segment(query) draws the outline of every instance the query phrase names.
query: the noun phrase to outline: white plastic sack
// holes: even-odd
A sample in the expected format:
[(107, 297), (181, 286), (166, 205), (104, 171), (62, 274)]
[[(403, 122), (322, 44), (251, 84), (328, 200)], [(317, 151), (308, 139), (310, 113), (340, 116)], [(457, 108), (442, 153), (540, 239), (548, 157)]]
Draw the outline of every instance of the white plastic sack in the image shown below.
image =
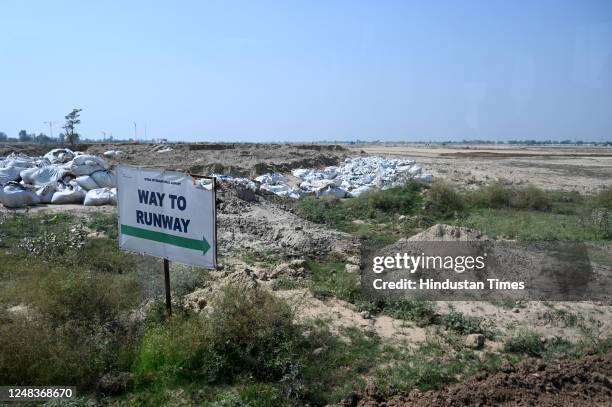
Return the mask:
[(19, 180), (21, 168), (13, 166), (9, 167), (3, 168), (0, 168), (0, 185), (3, 185), (9, 182)]
[(287, 182), (288, 180), (285, 176), (279, 173), (268, 173), (263, 175), (262, 175), (255, 178), (255, 181), (259, 182), (263, 184), (268, 184), (272, 185), (283, 184)]
[(82, 188), (77, 185), (69, 185), (54, 193), (50, 203), (55, 204), (82, 204), (85, 197), (85, 192)]
[(119, 150), (109, 150), (105, 152), (104, 151), (103, 155), (108, 158), (114, 158), (123, 155), (123, 152)]
[(43, 186), (61, 180), (67, 172), (63, 166), (55, 164), (38, 168), (38, 167), (26, 169), (21, 171), (20, 175), (24, 182), (24, 183), (39, 186)]
[(106, 170), (110, 167), (104, 160), (98, 157), (91, 155), (87, 155), (85, 154), (76, 156), (72, 161), (67, 164), (67, 168), (68, 168), (70, 172), (77, 176), (84, 175), (90, 175), (97, 171), (101, 171)]
[(111, 188), (116, 186), (116, 181), (115, 174), (111, 171), (98, 171), (91, 174), (91, 178), (95, 181), (99, 188)]
[(100, 188), (100, 187), (93, 178), (89, 175), (83, 175), (76, 178), (75, 181), (79, 186), (88, 191)]
[(306, 169), (296, 169), (292, 171), (292, 174), (296, 177), (303, 179), (306, 176), (312, 172), (312, 170)]
[(171, 151), (175, 151), (171, 148), (169, 147), (168, 147), (158, 150), (158, 153), (163, 154), (167, 154), (173, 152)]
[(39, 203), (39, 198), (34, 192), (27, 189), (18, 183), (14, 182), (10, 182), (0, 189), (0, 200), (5, 207), (10, 208), (18, 208), (30, 205), (34, 205)]
[(115, 198), (113, 193), (110, 188), (101, 188), (88, 191), (85, 197), (84, 202), (84, 206), (94, 206), (109, 205), (114, 203)]
[(316, 196), (320, 197), (323, 196), (331, 196), (339, 198), (344, 198), (348, 196), (348, 192), (345, 190), (341, 188), (333, 186), (334, 185), (330, 185), (328, 186), (320, 189), (316, 191)]
[(372, 188), (372, 186), (368, 185), (364, 185), (359, 187), (358, 187), (350, 191), (350, 195), (356, 197), (362, 194)]
[(421, 174), (417, 176), (416, 175), (415, 179), (422, 182), (428, 182), (426, 183), (433, 182), (433, 175), (429, 174)]
[(61, 164), (66, 163), (74, 159), (75, 154), (72, 150), (64, 148), (60, 148), (58, 149), (54, 149), (50, 151), (46, 154), (44, 156), (45, 159), (49, 160), (50, 163), (55, 164)]
[(39, 199), (39, 203), (43, 204), (47, 204), (51, 203), (53, 196), (57, 189), (57, 184), (52, 183), (47, 185), (46, 185), (37, 189), (36, 191), (36, 195), (37, 195)]

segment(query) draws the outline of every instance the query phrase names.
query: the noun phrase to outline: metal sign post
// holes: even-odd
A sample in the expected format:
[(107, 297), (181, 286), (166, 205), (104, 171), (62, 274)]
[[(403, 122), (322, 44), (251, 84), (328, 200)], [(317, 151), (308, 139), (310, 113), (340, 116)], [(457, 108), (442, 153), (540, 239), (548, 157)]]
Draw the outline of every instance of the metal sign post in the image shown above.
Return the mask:
[(169, 260), (165, 259), (163, 261), (164, 267), (165, 289), (166, 304), (166, 308), (168, 315), (168, 316), (172, 316), (171, 296), (170, 283), (169, 264)]

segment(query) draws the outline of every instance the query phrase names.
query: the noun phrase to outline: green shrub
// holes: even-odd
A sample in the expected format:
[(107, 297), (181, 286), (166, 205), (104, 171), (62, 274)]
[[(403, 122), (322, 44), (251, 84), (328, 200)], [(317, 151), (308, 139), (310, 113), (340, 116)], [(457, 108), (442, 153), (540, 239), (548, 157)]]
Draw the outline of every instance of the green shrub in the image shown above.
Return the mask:
[(431, 215), (443, 218), (448, 217), (459, 211), (463, 210), (465, 206), (463, 196), (456, 191), (451, 185), (444, 181), (440, 180), (437, 180), (433, 182), (425, 204), (426, 211)]
[(108, 238), (97, 238), (87, 241), (79, 252), (74, 254), (71, 258), (65, 259), (66, 262), (70, 262), (76, 267), (78, 267), (96, 272), (122, 274), (126, 274), (130, 272), (135, 271), (136, 267), (135, 257), (130, 254), (123, 252), (119, 249), (116, 241)]
[(165, 325), (151, 328), (146, 334), (141, 346), (135, 367), (135, 372), (142, 383), (158, 380), (166, 381), (185, 380), (203, 380), (209, 383), (233, 383), (240, 377), (247, 376), (259, 380), (293, 380), (299, 375), (298, 354), (302, 337), (300, 327), (293, 322), (293, 312), (285, 302), (262, 290), (246, 291), (228, 286), (214, 303), (212, 314), (203, 318), (196, 317), (176, 318)]
[(137, 303), (138, 299), (139, 286), (134, 276), (121, 276), (91, 273), (70, 273), (52, 272), (42, 279), (31, 295), (30, 301), (44, 315), (49, 316), (54, 323), (62, 324), (62, 323), (78, 321), (89, 324), (102, 323), (115, 319), (121, 312), (129, 309)]
[(534, 186), (516, 187), (506, 186), (498, 182), (488, 185), (475, 191), (468, 193), (468, 199), (473, 206), (484, 208), (495, 208), (493, 209), (508, 208), (534, 210), (543, 211), (550, 210), (552, 206), (552, 202), (551, 195)]
[(509, 205), (514, 208), (543, 211), (549, 210), (551, 208), (552, 204), (550, 197), (542, 190), (534, 186), (526, 186), (528, 187), (519, 188), (512, 190), (512, 197)]
[(398, 301), (390, 302), (384, 305), (384, 311), (388, 314), (396, 318), (415, 321), (418, 326), (425, 326), (433, 324), (437, 322), (439, 316), (436, 312), (434, 303), (426, 301), (410, 300), (402, 300)]
[(608, 209), (612, 209), (612, 187), (607, 187), (602, 190), (594, 196), (593, 200), (595, 205), (599, 207), (607, 208)]
[(377, 190), (369, 191), (357, 198), (357, 201), (366, 201), (369, 214), (375, 214), (378, 212), (400, 214), (407, 214), (412, 212), (417, 207), (421, 200), (420, 192), (422, 185), (415, 182), (409, 182), (403, 186), (391, 188), (386, 190)]
[(96, 231), (105, 233), (109, 238), (114, 239), (118, 238), (118, 224), (117, 217), (116, 213), (110, 213), (96, 212), (92, 214), (87, 224), (89, 228)]
[(469, 316), (457, 311), (452, 311), (440, 318), (440, 322), (448, 329), (463, 335), (476, 333), (480, 333), (486, 336), (487, 338), (492, 339), (494, 335), (491, 331), (482, 326), (482, 318), (475, 316)]
[(356, 274), (347, 273), (345, 269), (345, 264), (341, 262), (321, 263), (313, 261), (308, 261), (307, 267), (311, 273), (310, 289), (314, 296), (321, 299), (335, 297), (352, 303), (356, 298), (359, 292), (359, 276)]
[(61, 383), (66, 385), (85, 386), (91, 385), (96, 376), (94, 358), (95, 354), (93, 349), (87, 345), (87, 336), (79, 338), (67, 334), (59, 328), (55, 328), (48, 323), (41, 319), (32, 320), (18, 319), (18, 320), (0, 325), (0, 349), (2, 353), (0, 360), (0, 382), (4, 385), (47, 385), (51, 383)]
[(535, 357), (541, 357), (545, 350), (545, 346), (540, 337), (536, 332), (524, 330), (519, 332), (507, 339), (504, 343), (504, 351), (511, 353), (520, 353)]
[(313, 196), (307, 196), (299, 200), (299, 213), (306, 219), (316, 223), (329, 224), (334, 224), (341, 220), (341, 216), (337, 212), (337, 210), (341, 204), (338, 198), (329, 197), (317, 198)]

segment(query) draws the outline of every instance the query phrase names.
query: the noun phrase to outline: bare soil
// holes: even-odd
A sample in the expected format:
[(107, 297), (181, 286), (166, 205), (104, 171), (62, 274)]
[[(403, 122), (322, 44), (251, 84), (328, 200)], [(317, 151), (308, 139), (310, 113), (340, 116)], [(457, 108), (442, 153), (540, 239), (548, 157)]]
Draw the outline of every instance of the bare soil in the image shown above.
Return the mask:
[(496, 145), (488, 146), (472, 146), (462, 145), (452, 146), (430, 145), (369, 145), (352, 147), (354, 152), (375, 155), (413, 158), (436, 178), (443, 178), (458, 185), (468, 188), (499, 180), (514, 185), (532, 184), (545, 189), (560, 189), (591, 193), (609, 185), (612, 178), (612, 147), (559, 147), (551, 146), (523, 147)]
[(540, 360), (528, 359), (522, 362), (516, 367), (509, 365), (502, 366), (502, 371), (492, 375), (483, 372), (458, 384), (452, 385), (442, 390), (425, 392), (414, 391), (404, 395), (398, 395), (385, 400), (372, 385), (368, 387), (364, 395), (353, 394), (337, 406), (380, 407), (421, 406), (426, 407), (483, 406), (575, 406), (608, 406), (612, 397), (612, 352), (607, 354), (589, 356), (579, 360), (546, 363)]

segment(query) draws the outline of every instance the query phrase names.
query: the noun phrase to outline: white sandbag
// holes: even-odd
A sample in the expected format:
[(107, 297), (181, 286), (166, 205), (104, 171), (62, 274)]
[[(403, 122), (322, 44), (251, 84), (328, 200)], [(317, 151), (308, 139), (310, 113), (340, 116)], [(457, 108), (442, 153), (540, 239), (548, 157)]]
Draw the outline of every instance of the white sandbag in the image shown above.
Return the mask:
[(50, 163), (55, 164), (61, 164), (66, 163), (74, 159), (75, 154), (72, 150), (64, 148), (60, 148), (58, 149), (54, 149), (50, 151), (46, 154), (44, 156), (45, 159), (49, 160)]
[(45, 161), (47, 160), (42, 160), (25, 156), (17, 155), (13, 153), (4, 159), (1, 167), (18, 167), (21, 169), (23, 169), (37, 166), (41, 161)]
[(84, 154), (76, 156), (71, 162), (65, 164), (70, 172), (77, 176), (84, 175), (90, 175), (96, 171), (100, 171), (107, 170), (109, 167), (108, 163), (102, 159), (98, 157), (91, 155)]
[(10, 208), (18, 208), (38, 204), (39, 202), (39, 198), (36, 193), (15, 182), (9, 182), (0, 189), (0, 200), (5, 207)]
[(84, 206), (95, 206), (108, 205), (112, 204), (115, 200), (115, 196), (110, 188), (101, 188), (88, 191), (84, 199)]
[(54, 193), (51, 202), (53, 204), (82, 204), (85, 197), (85, 192), (80, 186), (76, 185), (69, 185)]
[(171, 148), (169, 147), (168, 147), (158, 150), (158, 153), (163, 154), (167, 154), (173, 152), (171, 151), (175, 151)]
[(42, 167), (29, 168), (21, 171), (20, 176), (25, 183), (37, 186), (43, 186), (61, 180), (67, 172), (63, 165), (53, 164)]
[(91, 174), (91, 178), (95, 181), (99, 188), (111, 188), (116, 186), (116, 179), (115, 174), (111, 171), (98, 171)]
[(320, 189), (316, 191), (316, 196), (321, 197), (327, 196), (331, 196), (339, 198), (344, 198), (348, 196), (348, 192), (345, 190), (341, 188), (333, 186), (334, 185), (330, 185), (328, 186)]
[(305, 169), (296, 169), (292, 171), (292, 175), (299, 178), (304, 179), (304, 177), (311, 173), (312, 171), (313, 170)]
[(408, 171), (409, 174), (413, 175), (417, 175), (421, 173), (422, 169), (423, 168), (418, 165), (415, 165), (411, 167), (410, 168)]
[(430, 183), (428, 182), (433, 182), (433, 175), (429, 174), (420, 174), (413, 179), (415, 179), (421, 182), (425, 182)]
[(36, 195), (37, 195), (39, 199), (39, 203), (43, 204), (47, 204), (51, 203), (54, 194), (57, 190), (57, 184), (53, 183), (46, 185), (37, 189), (36, 191)]
[(358, 187), (350, 191), (350, 195), (354, 197), (356, 197), (366, 192), (372, 188), (372, 186), (368, 185), (365, 185)]
[(110, 189), (111, 195), (111, 204), (116, 206), (117, 204), (117, 188), (115, 187)]
[(287, 183), (288, 179), (283, 175), (279, 173), (269, 173), (262, 175), (255, 178), (255, 181), (259, 182), (263, 184), (267, 184), (274, 185)]
[(88, 191), (100, 188), (100, 187), (93, 178), (89, 175), (83, 175), (76, 178), (75, 181), (79, 186)]
[(0, 168), (0, 185), (3, 185), (9, 182), (14, 181), (18, 181), (20, 177), (20, 174), (21, 168), (13, 166), (9, 167), (3, 168)]
[(118, 157), (124, 154), (123, 151), (117, 150), (109, 150), (105, 152), (104, 151), (103, 155), (108, 158), (113, 158)]

